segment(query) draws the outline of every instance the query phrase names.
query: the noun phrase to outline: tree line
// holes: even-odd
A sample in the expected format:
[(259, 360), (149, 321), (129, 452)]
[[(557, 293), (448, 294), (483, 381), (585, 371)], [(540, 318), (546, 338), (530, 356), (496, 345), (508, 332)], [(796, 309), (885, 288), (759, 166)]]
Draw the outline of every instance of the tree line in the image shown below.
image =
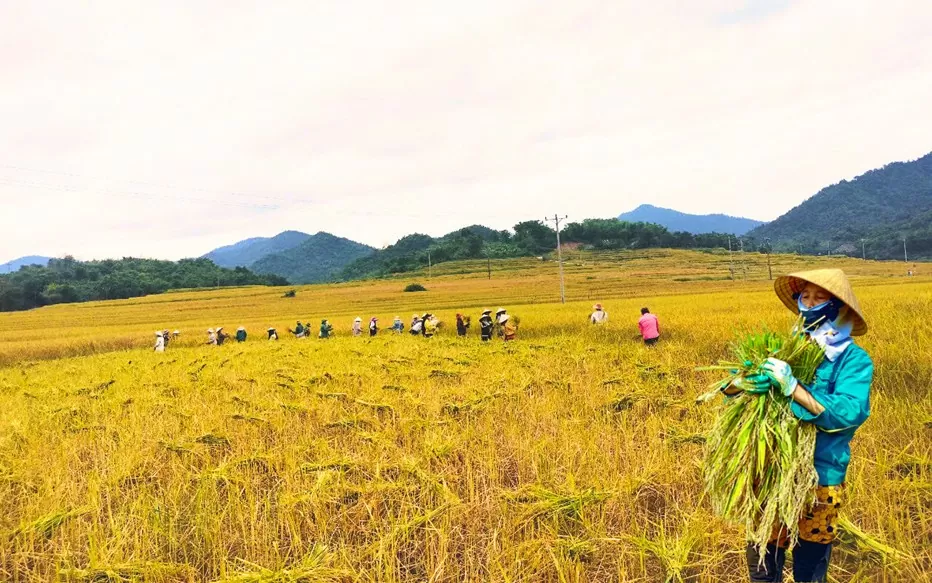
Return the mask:
[[(477, 225), (464, 228), (437, 239), (423, 234), (413, 234), (402, 238), (394, 244), (355, 261), (346, 266), (338, 279), (351, 280), (378, 277), (422, 269), (430, 260), (433, 264), (456, 260), (491, 258), (495, 259), (541, 255), (555, 249), (556, 231), (541, 221), (525, 221), (514, 225), (513, 231), (492, 229)], [(658, 248), (726, 248), (732, 235), (715, 233), (693, 234), (686, 232), (672, 232), (657, 224), (620, 221), (616, 219), (587, 219), (580, 222), (569, 223), (561, 231), (562, 242), (579, 243), (585, 248), (600, 250)]]
[(245, 268), (226, 269), (218, 267), (208, 259), (184, 259), (176, 262), (150, 259), (129, 258), (82, 262), (69, 256), (61, 259), (52, 259), (47, 266), (24, 266), (15, 273), (0, 275), (0, 311), (24, 310), (52, 304), (98, 300), (123, 299), (164, 292), (171, 289), (188, 289), (250, 285), (288, 285), (287, 279), (272, 275), (257, 275)]

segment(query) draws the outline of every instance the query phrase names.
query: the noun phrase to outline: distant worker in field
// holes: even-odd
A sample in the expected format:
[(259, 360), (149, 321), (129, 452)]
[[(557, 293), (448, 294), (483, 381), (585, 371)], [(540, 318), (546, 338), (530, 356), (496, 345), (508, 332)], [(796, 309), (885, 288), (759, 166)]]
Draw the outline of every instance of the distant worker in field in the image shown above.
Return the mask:
[(376, 336), (379, 330), (378, 323), (378, 317), (372, 317), (369, 323), (369, 336), (371, 337)]
[(479, 319), (480, 333), (480, 337), (483, 342), (488, 342), (492, 338), (494, 331), (494, 323), (490, 309), (485, 309), (481, 314)]
[(649, 346), (656, 344), (660, 336), (659, 320), (655, 315), (651, 314), (647, 307), (641, 308), (641, 316), (638, 321), (638, 328), (645, 344)]
[(421, 334), (423, 329), (423, 322), (420, 317), (416, 314), (412, 315), (412, 320), (409, 333), (416, 336)]
[(292, 332), (296, 338), (302, 338), (306, 336), (306, 331), (304, 325), (300, 321), (296, 321), (296, 328)]
[(267, 331), (268, 335), (268, 340), (273, 341), (277, 341), (278, 339), (278, 335), (276, 330), (274, 327), (270, 327)]
[(603, 308), (602, 303), (598, 303), (594, 305), (592, 314), (590, 316), (590, 320), (591, 324), (595, 325), (599, 325), (607, 323), (608, 319), (608, 314)]
[(171, 333), (171, 337), (173, 341), (179, 339), (177, 338), (181, 335), (181, 331), (176, 329)]
[(319, 334), (319, 339), (329, 339), (331, 334), (333, 330), (333, 326), (325, 319), (322, 319)]
[(229, 337), (229, 335), (223, 332), (223, 327), (218, 327), (216, 330), (216, 345), (222, 345)]
[(207, 330), (208, 337), (207, 344), (210, 345), (217, 345), (218, 342), (216, 332), (212, 327)]
[(168, 330), (162, 330), (161, 332), (164, 342), (166, 348), (168, 347), (171, 336)]
[(154, 352), (165, 352), (165, 338), (162, 332), (156, 332), (156, 340), (154, 348)]
[(500, 307), (496, 312), (495, 317), (496, 331), (498, 337), (504, 337), (503, 322), (503, 317), (507, 316), (507, 312), (505, 308)]
[(352, 335), (355, 337), (361, 336), (362, 330), (362, 318), (357, 316), (354, 320), (352, 328)]
[(516, 339), (517, 329), (517, 323), (513, 317), (506, 313), (499, 318), (503, 340), (506, 342), (512, 341)]
[(235, 339), (238, 343), (245, 342), (247, 338), (247, 333), (245, 327), (241, 326), (236, 330)]
[[(868, 353), (854, 342), (853, 337), (866, 334), (868, 326), (853, 290), (844, 272), (839, 269), (820, 269), (781, 276), (774, 283), (775, 294), (790, 311), (802, 317), (804, 326), (811, 339), (824, 349), (824, 355), (811, 386), (805, 386), (796, 379), (789, 363), (769, 357), (761, 367), (761, 374), (747, 376), (722, 387), (724, 394), (779, 392), (792, 399), (791, 410), (798, 421), (816, 426), (814, 464), (818, 477), (818, 484), (813, 494), (814, 504), (798, 521), (799, 539), (792, 551), (794, 581), (826, 581), (834, 541), (838, 532), (839, 509), (846, 503), (845, 481), (851, 455), (850, 443), (856, 431), (870, 416), (870, 397), (874, 366)], [(746, 547), (746, 558), (751, 581), (770, 582), (783, 581), (783, 570), (789, 543), (787, 530), (776, 524), (762, 558), (753, 542)]]
[(398, 334), (402, 334), (404, 331), (404, 325), (400, 317), (401, 316), (395, 316), (393, 321), (392, 328), (393, 333)]
[(423, 335), (428, 338), (431, 338), (436, 332), (439, 326), (439, 321), (433, 315), (428, 313), (423, 318)]
[(464, 338), (467, 334), (471, 323), (469, 317), (465, 317), (460, 313), (456, 313), (456, 321), (457, 335)]

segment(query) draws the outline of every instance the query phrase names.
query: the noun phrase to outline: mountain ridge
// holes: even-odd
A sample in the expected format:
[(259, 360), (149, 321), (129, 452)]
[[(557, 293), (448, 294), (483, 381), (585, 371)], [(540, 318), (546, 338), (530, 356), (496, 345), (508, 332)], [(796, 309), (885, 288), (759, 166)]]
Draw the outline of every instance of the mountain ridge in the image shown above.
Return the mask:
[(618, 220), (633, 222), (641, 222), (658, 224), (674, 232), (687, 232), (693, 234), (718, 233), (728, 233), (740, 236), (763, 224), (762, 221), (742, 217), (738, 217), (717, 213), (700, 215), (680, 212), (674, 209), (659, 207), (649, 204), (641, 204), (637, 208), (617, 216)]
[(5, 263), (0, 264), (0, 274), (10, 273), (18, 271), (22, 267), (28, 265), (37, 265), (46, 266), (52, 258), (50, 257), (33, 255), (16, 258)]
[(903, 239), (912, 250), (909, 254), (913, 259), (932, 259), (932, 152), (914, 160), (889, 163), (879, 168), (867, 171), (851, 180), (844, 180), (826, 187), (771, 222), (753, 229), (748, 235), (758, 241), (771, 240), (775, 249), (814, 254), (839, 253), (878, 259), (903, 259)]
[(271, 237), (255, 237), (242, 240), (235, 243), (217, 248), (201, 256), (209, 259), (220, 267), (232, 268), (237, 266), (248, 267), (257, 261), (268, 255), (285, 251), (298, 246), (311, 236), (300, 231), (288, 230)]

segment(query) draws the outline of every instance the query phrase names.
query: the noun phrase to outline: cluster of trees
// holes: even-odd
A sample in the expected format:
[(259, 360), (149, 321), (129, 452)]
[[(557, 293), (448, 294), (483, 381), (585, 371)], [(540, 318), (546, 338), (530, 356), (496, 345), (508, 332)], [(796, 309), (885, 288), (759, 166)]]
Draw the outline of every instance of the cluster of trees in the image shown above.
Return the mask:
[[(452, 260), (537, 256), (554, 250), (556, 235), (555, 230), (540, 221), (525, 221), (515, 225), (512, 232), (505, 230), (499, 231), (477, 225), (464, 228), (439, 238), (419, 234), (407, 235), (392, 245), (353, 262), (343, 269), (340, 279), (348, 280), (378, 277), (420, 269), (428, 264), (428, 260), (435, 264)], [(685, 232), (671, 232), (657, 224), (624, 222), (613, 219), (588, 219), (578, 223), (569, 223), (561, 232), (562, 241), (569, 243), (579, 243), (589, 249), (637, 249), (653, 247), (688, 248), (727, 247), (730, 235), (717, 233), (696, 235)]]
[(0, 276), (0, 311), (22, 310), (57, 303), (129, 298), (158, 293), (173, 289), (250, 285), (288, 285), (287, 279), (272, 275), (257, 275), (245, 268), (226, 269), (218, 267), (208, 259), (185, 259), (178, 262), (130, 258), (84, 262), (67, 257), (60, 259), (52, 259), (46, 267), (36, 265), (23, 267), (17, 272)]

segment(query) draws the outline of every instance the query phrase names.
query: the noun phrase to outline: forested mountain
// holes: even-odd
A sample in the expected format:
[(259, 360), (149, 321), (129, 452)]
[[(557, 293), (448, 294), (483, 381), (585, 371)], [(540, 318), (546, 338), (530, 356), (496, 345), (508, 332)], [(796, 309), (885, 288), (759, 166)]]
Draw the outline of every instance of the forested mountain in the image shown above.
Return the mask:
[(764, 222), (751, 219), (718, 214), (699, 215), (684, 213), (675, 210), (657, 207), (649, 204), (642, 204), (632, 211), (624, 213), (618, 216), (619, 220), (634, 223), (638, 222), (658, 224), (673, 232), (685, 232), (694, 234), (713, 233), (729, 233), (741, 236)]
[(43, 256), (27, 256), (12, 260), (6, 263), (0, 264), (0, 274), (11, 273), (17, 271), (22, 267), (28, 265), (39, 265), (43, 266), (47, 265), (51, 258)]
[(298, 246), (278, 253), (267, 255), (252, 264), (249, 268), (256, 273), (278, 275), (298, 284), (326, 282), (338, 277), (343, 268), (354, 261), (367, 256), (375, 252), (375, 248), (324, 232), (320, 232), (311, 236)]
[(844, 181), (827, 187), (774, 221), (753, 230), (748, 235), (758, 241), (771, 240), (775, 249), (815, 254), (833, 252), (860, 256), (863, 248), (868, 258), (899, 259), (903, 257), (903, 239), (906, 239), (911, 259), (932, 259), (932, 153), (911, 162), (896, 162), (866, 173), (850, 181)]
[(264, 237), (252, 238), (244, 240), (228, 246), (217, 248), (203, 256), (211, 260), (218, 266), (231, 268), (239, 266), (247, 267), (266, 256), (288, 250), (297, 247), (307, 240), (311, 236), (305, 233), (296, 231), (286, 231), (270, 238)]
[(219, 267), (207, 259), (184, 259), (177, 262), (135, 258), (82, 262), (69, 257), (50, 260), (47, 267), (27, 266), (12, 274), (0, 275), (0, 311), (22, 310), (51, 304), (111, 299), (122, 299), (163, 292), (171, 289), (250, 285), (288, 285), (287, 281), (277, 276), (257, 275), (242, 267), (231, 270)]

